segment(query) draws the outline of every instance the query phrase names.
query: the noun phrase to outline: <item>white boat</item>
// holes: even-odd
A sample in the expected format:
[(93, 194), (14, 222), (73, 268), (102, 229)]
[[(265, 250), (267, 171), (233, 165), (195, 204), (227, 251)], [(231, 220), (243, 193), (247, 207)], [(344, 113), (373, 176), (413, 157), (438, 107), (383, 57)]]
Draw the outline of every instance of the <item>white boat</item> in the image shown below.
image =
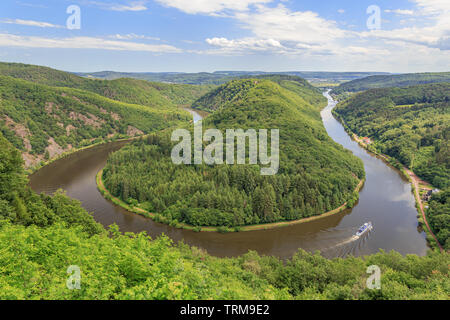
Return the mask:
[(356, 232), (355, 236), (359, 237), (365, 233), (373, 229), (373, 226), (371, 222), (368, 222), (366, 223), (360, 227), (358, 231)]

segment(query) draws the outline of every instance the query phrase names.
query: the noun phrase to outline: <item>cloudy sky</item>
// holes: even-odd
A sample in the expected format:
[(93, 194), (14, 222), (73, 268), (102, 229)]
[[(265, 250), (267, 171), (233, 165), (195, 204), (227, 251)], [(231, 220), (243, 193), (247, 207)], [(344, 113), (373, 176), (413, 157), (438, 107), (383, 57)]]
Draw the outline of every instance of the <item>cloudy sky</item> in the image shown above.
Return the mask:
[[(0, 60), (44, 65), (68, 71), (96, 71), (107, 70), (140, 72), (173, 71), (191, 72), (225, 70), (295, 71), (376, 71), (399, 72), (450, 71), (450, 0), (160, 0), (2, 0), (0, 4)], [(379, 9), (379, 20), (374, 9)], [(79, 16), (73, 4), (80, 9)]]

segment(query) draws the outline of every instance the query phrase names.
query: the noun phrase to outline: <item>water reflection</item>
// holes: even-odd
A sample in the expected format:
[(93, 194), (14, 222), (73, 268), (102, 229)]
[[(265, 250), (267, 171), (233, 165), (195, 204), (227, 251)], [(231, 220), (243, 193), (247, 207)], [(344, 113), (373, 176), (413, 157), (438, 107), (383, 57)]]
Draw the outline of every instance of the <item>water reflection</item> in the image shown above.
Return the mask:
[[(96, 188), (95, 175), (105, 164), (109, 154), (121, 148), (125, 142), (116, 142), (84, 150), (57, 161), (43, 168), (30, 177), (30, 185), (37, 192), (53, 193), (60, 188), (66, 190), (68, 195), (81, 201), (83, 206), (94, 215), (96, 220), (106, 226), (116, 223), (122, 231), (138, 232), (145, 231), (154, 238), (164, 233), (175, 241), (183, 241), (191, 245), (200, 247), (217, 256), (236, 256), (254, 250), (261, 254), (272, 255), (284, 258), (290, 257), (300, 248), (310, 251), (320, 250), (327, 257), (344, 256), (348, 254), (361, 255), (377, 252), (380, 248), (387, 250), (394, 249), (404, 254), (409, 253), (424, 255), (427, 249), (424, 234), (417, 231), (416, 211), (410, 185), (394, 170), (375, 157), (369, 154), (350, 139), (340, 124), (331, 116), (331, 111), (335, 104), (327, 94), (330, 103), (322, 112), (323, 121), (329, 135), (337, 142), (341, 144), (363, 160), (366, 171), (367, 179), (360, 195), (360, 200), (354, 208), (319, 220), (292, 226), (269, 230), (223, 234), (215, 233), (198, 233), (191, 231), (176, 229), (126, 211), (103, 198)], [(366, 237), (353, 242), (347, 242), (361, 225), (368, 221), (372, 221), (375, 229)], [(194, 110), (193, 116), (196, 122), (201, 118)]]

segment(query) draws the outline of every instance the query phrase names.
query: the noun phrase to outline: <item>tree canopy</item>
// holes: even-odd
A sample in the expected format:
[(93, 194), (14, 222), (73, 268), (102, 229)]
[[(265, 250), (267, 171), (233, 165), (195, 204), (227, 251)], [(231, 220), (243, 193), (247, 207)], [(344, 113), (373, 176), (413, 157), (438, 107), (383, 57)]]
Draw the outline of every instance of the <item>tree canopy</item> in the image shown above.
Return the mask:
[[(164, 222), (183, 222), (196, 226), (217, 226), (236, 227), (247, 225), (299, 219), (316, 215), (338, 208), (355, 197), (354, 190), (364, 175), (362, 162), (328, 137), (321, 120), (319, 110), (327, 103), (320, 92), (301, 81), (282, 80), (287, 89), (273, 81), (265, 79), (233, 80), (197, 101), (194, 107), (207, 106), (216, 111), (204, 120), (204, 128), (217, 128), (223, 132), (227, 129), (280, 129), (280, 167), (277, 175), (271, 176), (260, 176), (260, 165), (173, 165), (170, 155), (173, 145), (167, 135), (156, 135), (135, 142), (110, 156), (103, 173), (104, 185), (115, 196), (128, 203), (157, 214)], [(309, 101), (320, 101), (320, 105), (312, 105)], [(300, 92), (308, 92), (304, 97)]]

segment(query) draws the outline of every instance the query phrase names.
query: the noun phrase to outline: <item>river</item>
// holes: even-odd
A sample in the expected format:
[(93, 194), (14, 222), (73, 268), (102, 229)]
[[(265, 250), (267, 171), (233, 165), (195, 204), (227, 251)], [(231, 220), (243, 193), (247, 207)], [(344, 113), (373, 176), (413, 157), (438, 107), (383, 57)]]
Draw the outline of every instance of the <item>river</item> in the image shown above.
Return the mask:
[[(368, 153), (349, 137), (340, 123), (332, 117), (331, 110), (336, 104), (326, 92), (325, 95), (329, 101), (328, 105), (321, 113), (324, 125), (331, 138), (353, 152), (357, 156), (363, 160), (366, 172), (366, 182), (360, 193), (360, 200), (354, 208), (331, 216), (306, 223), (268, 230), (231, 233), (224, 234), (203, 232), (197, 233), (192, 231), (173, 228), (129, 212), (104, 199), (96, 187), (95, 175), (105, 164), (109, 154), (121, 148), (127, 142), (114, 142), (83, 150), (51, 163), (30, 176), (30, 186), (38, 193), (44, 192), (50, 194), (61, 188), (67, 191), (67, 195), (80, 200), (84, 208), (93, 214), (95, 220), (106, 226), (116, 223), (122, 232), (138, 232), (145, 231), (154, 238), (164, 233), (176, 242), (181, 241), (204, 249), (214, 256), (236, 256), (254, 250), (261, 254), (276, 256), (282, 258), (290, 258), (300, 247), (310, 252), (320, 250), (326, 258), (343, 257), (350, 254), (357, 256), (378, 252), (380, 248), (387, 251), (395, 250), (403, 254), (411, 253), (422, 255), (426, 254), (427, 248), (424, 232), (418, 230), (417, 214), (410, 184), (394, 169), (387, 165), (383, 161)], [(358, 227), (371, 220), (375, 228), (359, 240), (351, 240)], [(202, 118), (191, 110), (195, 122)]]

